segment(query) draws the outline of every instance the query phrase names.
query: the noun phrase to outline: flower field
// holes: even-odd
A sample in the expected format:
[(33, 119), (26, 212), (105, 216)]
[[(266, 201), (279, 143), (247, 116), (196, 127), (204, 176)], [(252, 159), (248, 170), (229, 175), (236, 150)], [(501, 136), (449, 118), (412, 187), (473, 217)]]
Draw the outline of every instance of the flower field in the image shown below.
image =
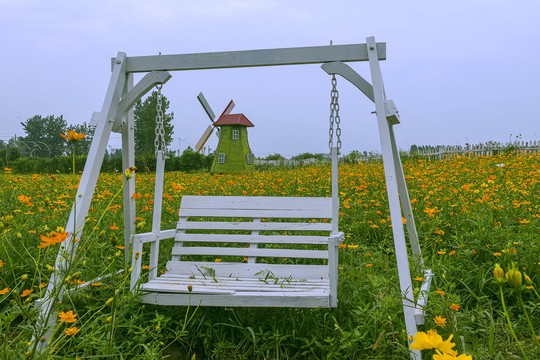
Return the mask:
[[(75, 196), (79, 175), (44, 174), (18, 175), (6, 168), (0, 178), (0, 358), (84, 359), (88, 358), (155, 359), (213, 358), (220, 359), (408, 359), (408, 341), (405, 331), (382, 161), (339, 166), (340, 230), (347, 236), (340, 248), (339, 306), (334, 309), (284, 309), (160, 307), (141, 304), (137, 296), (129, 292), (129, 265), (124, 262), (123, 212), (121, 202), (122, 174), (104, 173), (100, 175), (83, 234), (78, 243), (79, 251), (64, 283), (69, 292), (53, 312), (55, 328), (50, 345), (42, 352), (36, 351), (39, 339), (32, 340), (38, 313), (34, 304), (44, 293), (54, 269), (55, 259), (68, 230), (64, 228)], [(540, 359), (540, 295), (540, 154), (508, 154), (480, 157), (463, 157), (434, 161), (408, 159), (403, 165), (425, 263), (435, 274), (426, 310), (426, 323), (414, 339), (413, 347), (424, 350), (424, 359)], [(162, 229), (172, 229), (176, 226), (178, 206), (183, 195), (330, 196), (330, 167), (321, 165), (278, 169), (235, 175), (189, 174), (177, 172), (166, 172)], [(150, 232), (152, 219), (154, 174), (136, 172), (137, 232)], [(162, 268), (167, 260), (172, 242), (162, 241), (160, 255)], [(413, 274), (413, 283), (417, 292), (423, 283), (422, 273)], [(142, 263), (148, 264), (146, 247)]]

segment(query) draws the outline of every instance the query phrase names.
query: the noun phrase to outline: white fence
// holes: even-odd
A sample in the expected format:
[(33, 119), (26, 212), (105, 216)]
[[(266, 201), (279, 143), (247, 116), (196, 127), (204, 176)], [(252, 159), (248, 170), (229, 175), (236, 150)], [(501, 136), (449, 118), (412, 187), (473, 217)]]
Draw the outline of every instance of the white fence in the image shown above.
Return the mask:
[(460, 146), (438, 146), (426, 149), (419, 150), (411, 155), (427, 156), (430, 159), (440, 159), (448, 157), (465, 156), (484, 156), (498, 154), (507, 151), (514, 151), (519, 154), (522, 154), (532, 152), (540, 152), (540, 141), (533, 141), (529, 142), (521, 141), (516, 141), (507, 143), (495, 142), (489, 142), (484, 144)]
[(326, 159), (322, 159), (310, 158), (311, 159), (295, 160), (290, 159), (272, 160), (254, 160), (255, 165), (269, 166), (273, 166), (277, 167), (280, 166), (291, 167), (295, 167), (303, 165), (309, 165), (324, 164), (330, 161)]

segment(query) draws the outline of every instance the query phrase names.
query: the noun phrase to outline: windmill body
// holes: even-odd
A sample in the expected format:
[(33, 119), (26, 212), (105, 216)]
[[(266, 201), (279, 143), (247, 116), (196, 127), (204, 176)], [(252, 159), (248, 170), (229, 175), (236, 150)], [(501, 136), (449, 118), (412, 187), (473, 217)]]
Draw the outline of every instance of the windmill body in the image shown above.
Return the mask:
[(242, 114), (224, 114), (212, 125), (220, 127), (220, 135), (211, 170), (214, 173), (228, 173), (241, 172), (253, 170), (254, 166), (253, 163), (254, 157), (249, 146), (247, 128), (255, 126)]

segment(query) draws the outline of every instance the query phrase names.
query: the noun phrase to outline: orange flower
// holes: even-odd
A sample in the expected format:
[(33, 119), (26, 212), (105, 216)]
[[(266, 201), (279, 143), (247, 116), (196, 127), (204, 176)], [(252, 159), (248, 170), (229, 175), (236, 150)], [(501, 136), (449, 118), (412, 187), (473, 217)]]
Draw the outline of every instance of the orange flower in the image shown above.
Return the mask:
[(26, 291), (25, 289), (21, 295), (19, 296), (24, 297), (25, 297), (29, 295), (33, 292), (33, 289), (26, 289)]
[(73, 313), (71, 310), (67, 312), (62, 312), (59, 314), (59, 318), (60, 318), (58, 321), (69, 323), (73, 323), (76, 322), (76, 318), (77, 314), (73, 314)]
[(101, 282), (97, 282), (95, 283), (91, 283), (91, 286), (100, 286), (103, 284)]
[(3, 261), (1, 259), (0, 261), (0, 267), (3, 267), (4, 265)]
[(441, 327), (445, 327), (447, 321), (446, 318), (443, 318), (439, 316), (435, 316), (434, 320), (435, 324)]
[(115, 224), (117, 223), (113, 223), (113, 225), (108, 227), (112, 230), (117, 230), (120, 228)]
[(75, 142), (82, 140), (86, 135), (87, 134), (79, 133), (74, 132), (76, 131), (71, 130), (68, 132), (65, 133), (67, 134), (60, 134), (62, 137), (70, 141)]
[(68, 232), (58, 233), (54, 231), (49, 234), (49, 238), (43, 235), (39, 235), (42, 241), (42, 243), (36, 247), (40, 248), (45, 248), (54, 244), (63, 242), (67, 237), (68, 236)]
[(21, 195), (17, 197), (19, 201), (20, 201), (25, 204), (29, 206), (33, 206), (34, 205), (30, 202), (31, 198), (27, 196), (23, 195)]
[(0, 291), (0, 295), (3, 295), (7, 293), (8, 291), (9, 293), (9, 288), (5, 287), (7, 288), (5, 288), (1, 290)]
[(438, 290), (434, 292), (443, 296), (447, 295), (445, 293), (445, 292), (439, 289), (440, 290)]
[(458, 310), (459, 312), (460, 306), (458, 304), (452, 303), (449, 307), (457, 312)]
[(76, 327), (72, 327), (68, 328), (64, 331), (67, 336), (73, 335), (80, 331), (81, 330)]
[(434, 218), (435, 214), (436, 211), (438, 211), (434, 208), (430, 208), (426, 207), (423, 211), (427, 214), (428, 214), (429, 217)]

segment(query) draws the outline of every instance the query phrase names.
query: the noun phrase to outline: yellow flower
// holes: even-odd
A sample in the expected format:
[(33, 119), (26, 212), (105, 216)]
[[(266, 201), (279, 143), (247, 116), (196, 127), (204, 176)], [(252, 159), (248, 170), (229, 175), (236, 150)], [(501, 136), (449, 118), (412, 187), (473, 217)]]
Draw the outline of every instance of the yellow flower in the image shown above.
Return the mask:
[(494, 269), (493, 272), (493, 273), (496, 283), (500, 285), (504, 283), (505, 281), (505, 275), (504, 271), (500, 266), (499, 264), (496, 264)]
[(440, 351), (436, 350), (436, 354), (433, 355), (433, 360), (472, 360), (472, 356), (464, 354), (462, 354), (458, 356), (452, 355), (454, 354), (441, 353)]
[(434, 320), (435, 324), (441, 327), (445, 327), (447, 321), (446, 318), (444, 318), (440, 316), (435, 316)]
[(136, 169), (136, 167), (129, 167), (129, 168), (125, 170), (125, 176), (127, 180), (132, 178), (134, 175), (134, 173)]
[(59, 318), (60, 318), (58, 321), (69, 323), (73, 323), (76, 322), (76, 318), (77, 314), (73, 314), (73, 311), (69, 310), (71, 311), (66, 312), (62, 312), (59, 314)]
[(455, 344), (450, 342), (454, 335), (450, 335), (448, 339), (444, 341), (441, 336), (437, 334), (436, 330), (428, 330), (427, 333), (421, 331), (416, 334), (413, 338), (413, 342), (410, 346), (411, 349), (416, 350), (420, 350), (437, 349), (441, 351), (446, 354), (456, 355), (458, 353), (451, 348), (455, 346)]
[(70, 141), (75, 142), (82, 140), (86, 135), (87, 134), (79, 133), (74, 132), (76, 131), (71, 130), (68, 132), (65, 133), (67, 134), (60, 134), (62, 137)]
[(67, 336), (73, 335), (80, 331), (81, 330), (76, 327), (72, 327), (68, 328), (64, 331)]
[(515, 262), (512, 265), (511, 269), (508, 270), (505, 276), (508, 284), (514, 291), (518, 291), (521, 289), (522, 283), (522, 274), (517, 268), (517, 266)]

